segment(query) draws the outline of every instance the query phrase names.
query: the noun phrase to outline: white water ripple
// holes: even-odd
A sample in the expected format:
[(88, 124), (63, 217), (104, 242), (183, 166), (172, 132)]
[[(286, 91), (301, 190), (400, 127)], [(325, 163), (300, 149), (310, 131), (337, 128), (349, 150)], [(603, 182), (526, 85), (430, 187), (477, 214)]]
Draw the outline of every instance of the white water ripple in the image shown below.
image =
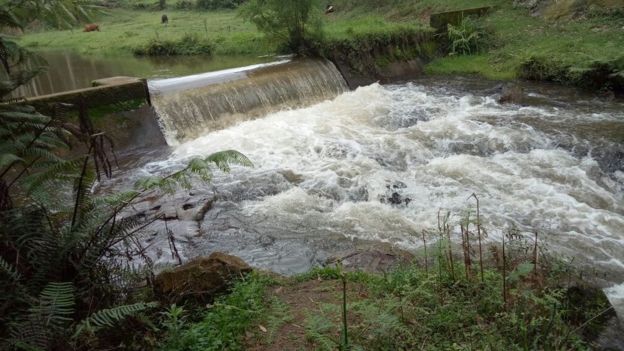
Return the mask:
[[(491, 240), (496, 240), (507, 227), (515, 226), (527, 232), (538, 230), (560, 253), (577, 256), (611, 269), (624, 270), (624, 219), (623, 170), (605, 171), (591, 154), (580, 155), (562, 145), (562, 133), (551, 131), (559, 122), (562, 130), (574, 123), (609, 122), (624, 123), (624, 113), (581, 113), (570, 108), (526, 107), (498, 104), (493, 98), (453, 94), (412, 84), (386, 87), (374, 84), (307, 108), (273, 113), (263, 118), (240, 123), (227, 129), (213, 132), (178, 146), (169, 160), (151, 163), (147, 168), (161, 169), (176, 166), (189, 157), (208, 154), (218, 150), (235, 149), (247, 155), (255, 165), (254, 169), (234, 169), (232, 175), (217, 177), (215, 186), (235, 181), (240, 174), (289, 170), (301, 176), (302, 181), (287, 191), (243, 202), (241, 211), (250, 218), (269, 218), (276, 231), (297, 224), (315, 235), (339, 233), (347, 237), (386, 241), (410, 248), (420, 245), (415, 235), (422, 230), (436, 227), (438, 210), (451, 211), (455, 222), (469, 208), (474, 209), (474, 201), (468, 199), (473, 192), (480, 197), (481, 209)], [(393, 205), (385, 201), (395, 191), (409, 204)]]

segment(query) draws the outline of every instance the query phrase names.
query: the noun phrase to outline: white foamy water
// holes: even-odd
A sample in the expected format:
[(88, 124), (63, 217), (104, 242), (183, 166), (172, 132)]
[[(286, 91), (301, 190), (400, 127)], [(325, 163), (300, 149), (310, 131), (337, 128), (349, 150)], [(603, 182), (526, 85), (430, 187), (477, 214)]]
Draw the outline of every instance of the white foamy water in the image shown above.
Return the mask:
[[(278, 239), (306, 236), (316, 239), (338, 235), (346, 237), (390, 242), (406, 248), (419, 247), (421, 230), (436, 228), (438, 211), (452, 213), (451, 220), (454, 224), (469, 210), (476, 209), (472, 193), (479, 197), (483, 219), (491, 240), (498, 240), (503, 232), (513, 226), (528, 233), (537, 230), (554, 250), (616, 273), (620, 283), (624, 277), (624, 201), (622, 170), (617, 158), (622, 146), (603, 137), (576, 133), (575, 123), (605, 123), (623, 130), (624, 112), (587, 112), (561, 107), (521, 107), (514, 105), (500, 105), (491, 97), (457, 93), (410, 84), (384, 87), (374, 84), (307, 108), (280, 112), (210, 133), (176, 147), (170, 159), (149, 163), (141, 172), (154, 173), (174, 169), (190, 157), (206, 155), (219, 150), (234, 149), (246, 154), (256, 166), (252, 169), (235, 168), (231, 174), (218, 176), (213, 184), (217, 189), (239, 186), (252, 196), (242, 197), (230, 211), (256, 230)], [(276, 186), (267, 191), (266, 175), (277, 174), (286, 170), (301, 176), (299, 183)], [(401, 204), (388, 203), (395, 192)]]

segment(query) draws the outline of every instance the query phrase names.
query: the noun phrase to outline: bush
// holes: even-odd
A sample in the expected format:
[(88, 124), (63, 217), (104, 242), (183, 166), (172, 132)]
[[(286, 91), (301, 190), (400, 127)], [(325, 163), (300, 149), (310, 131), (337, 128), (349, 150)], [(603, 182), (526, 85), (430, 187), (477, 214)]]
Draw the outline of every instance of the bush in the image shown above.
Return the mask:
[(193, 2), (189, 0), (181, 0), (176, 3), (175, 4), (175, 8), (179, 10), (188, 10), (193, 8), (194, 6)]
[(211, 55), (215, 46), (209, 41), (205, 39), (201, 39), (196, 35), (191, 35), (187, 34), (178, 41), (154, 39), (152, 39), (147, 45), (133, 49), (134, 54), (138, 56), (173, 56), (196, 55)]
[(243, 0), (197, 0), (196, 5), (198, 9), (208, 10), (227, 9), (232, 9), (236, 8), (243, 3)]
[(451, 55), (470, 55), (478, 53), (485, 48), (487, 39), (487, 32), (480, 23), (470, 17), (466, 17), (457, 25), (448, 24), (448, 29), (447, 33), (450, 46), (449, 49)]
[(253, 321), (264, 314), (267, 308), (265, 298), (266, 288), (273, 284), (273, 279), (265, 275), (253, 273), (252, 274), (235, 283), (230, 294), (219, 298), (215, 301), (212, 308), (208, 309), (202, 320), (185, 328), (185, 324), (178, 328), (167, 327), (167, 335), (161, 347), (161, 351), (168, 351), (187, 350), (192, 351), (199, 350), (203, 351), (222, 350), (241, 350), (245, 332)]
[(255, 24), (259, 31), (265, 34), (268, 39), (281, 44), (283, 51), (299, 54), (304, 54), (308, 53), (313, 42), (319, 40), (322, 36), (321, 7), (317, 0), (251, 0), (242, 5), (240, 13), (242, 17)]

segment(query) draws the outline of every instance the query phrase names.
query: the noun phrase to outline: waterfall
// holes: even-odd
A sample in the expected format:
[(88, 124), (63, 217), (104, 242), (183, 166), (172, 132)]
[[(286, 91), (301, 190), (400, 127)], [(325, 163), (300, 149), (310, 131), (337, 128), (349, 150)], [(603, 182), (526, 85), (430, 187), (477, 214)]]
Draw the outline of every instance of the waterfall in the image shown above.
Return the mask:
[(152, 102), (167, 142), (172, 145), (193, 139), (211, 131), (225, 128), (238, 122), (261, 116), (280, 109), (301, 107), (332, 98), (349, 89), (336, 67), (330, 62), (325, 60), (301, 59), (303, 60), (288, 60), (221, 71), (183, 77), (149, 81), (149, 88)]

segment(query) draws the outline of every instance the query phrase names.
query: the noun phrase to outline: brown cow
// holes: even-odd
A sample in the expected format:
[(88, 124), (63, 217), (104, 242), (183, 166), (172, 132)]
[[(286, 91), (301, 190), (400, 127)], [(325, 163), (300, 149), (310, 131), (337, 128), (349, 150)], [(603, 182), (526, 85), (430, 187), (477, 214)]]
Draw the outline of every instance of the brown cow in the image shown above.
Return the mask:
[(84, 28), (83, 32), (87, 32), (100, 31), (99, 26), (98, 24), (92, 23), (90, 24), (86, 24), (84, 27)]

